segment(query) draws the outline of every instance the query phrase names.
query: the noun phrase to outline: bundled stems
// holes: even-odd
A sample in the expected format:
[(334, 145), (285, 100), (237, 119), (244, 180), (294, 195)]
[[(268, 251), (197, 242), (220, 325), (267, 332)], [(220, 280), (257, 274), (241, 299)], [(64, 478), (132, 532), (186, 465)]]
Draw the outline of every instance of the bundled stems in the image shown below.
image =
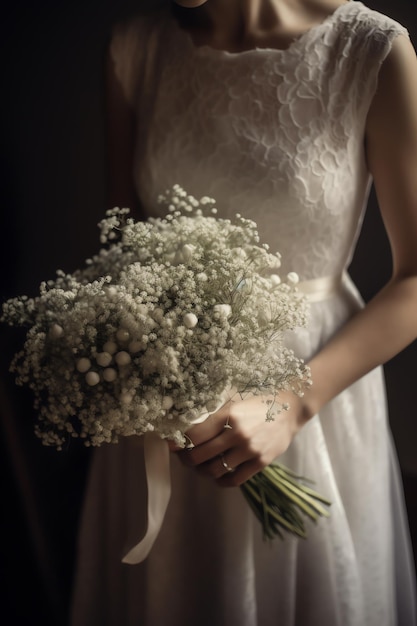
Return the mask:
[(271, 464), (241, 485), (242, 492), (262, 526), (264, 539), (272, 539), (277, 536), (284, 539), (282, 529), (301, 538), (306, 538), (307, 534), (304, 521), (303, 514), (315, 522), (320, 516), (329, 517), (329, 513), (326, 507), (330, 506), (330, 501), (303, 483), (306, 479), (297, 475), (287, 468), (279, 464)]

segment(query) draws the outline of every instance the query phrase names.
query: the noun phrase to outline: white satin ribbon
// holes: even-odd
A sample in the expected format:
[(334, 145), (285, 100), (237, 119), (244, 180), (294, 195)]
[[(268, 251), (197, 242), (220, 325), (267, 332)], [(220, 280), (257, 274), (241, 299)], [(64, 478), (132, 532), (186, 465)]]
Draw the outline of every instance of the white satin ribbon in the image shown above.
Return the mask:
[(156, 435), (150, 433), (144, 435), (144, 451), (148, 496), (147, 518), (148, 522), (146, 533), (140, 542), (131, 549), (123, 558), (121, 562), (133, 565), (142, 562), (148, 555), (159, 533), (165, 514), (171, 494), (170, 467), (170, 453), (167, 441), (162, 439)]
[[(152, 433), (144, 434), (144, 455), (148, 497), (147, 518), (147, 529), (143, 538), (123, 557), (122, 562), (133, 565), (142, 562), (148, 555), (160, 531), (169, 501), (171, 493), (170, 460), (170, 453), (167, 441)], [(204, 410), (191, 424), (197, 424), (202, 422), (219, 409), (232, 397), (233, 391), (226, 389), (214, 407), (210, 407), (211, 411)]]
[(333, 296), (340, 288), (346, 278), (346, 273), (344, 272), (334, 276), (328, 276), (302, 281), (297, 284), (298, 289), (306, 296), (309, 302), (319, 302)]

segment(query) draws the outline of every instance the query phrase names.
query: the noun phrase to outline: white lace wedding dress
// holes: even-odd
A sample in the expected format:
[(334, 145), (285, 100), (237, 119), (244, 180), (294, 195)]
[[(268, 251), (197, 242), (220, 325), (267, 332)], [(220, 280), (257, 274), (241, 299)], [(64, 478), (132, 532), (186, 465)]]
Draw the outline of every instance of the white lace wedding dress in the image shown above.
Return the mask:
[[(97, 450), (91, 471), (82, 523), (72, 619), (73, 626), (413, 626), (415, 617), (412, 566), (398, 469), (388, 430), (382, 373), (378, 368), (334, 399), (298, 435), (281, 461), (297, 472), (313, 479), (319, 491), (332, 499), (331, 518), (309, 526), (309, 540), (287, 539), (264, 544), (259, 525), (238, 489), (222, 489), (172, 459), (172, 496), (161, 532), (147, 561), (137, 566), (121, 564), (122, 557), (140, 537), (145, 525), (146, 497), (140, 440), (131, 439)], [(309, 329), (297, 332), (291, 343), (299, 355), (309, 358), (363, 305), (349, 278), (339, 279), (350, 261), (371, 182), (364, 157), (364, 123), (377, 83), (378, 71), (396, 36), (407, 36), (401, 25), (355, 1), (341, 5), (329, 18), (293, 42), (287, 50), (257, 49), (235, 54), (195, 45), (171, 18), (151, 17), (134, 20), (117, 30), (111, 47), (117, 73), (139, 117), (135, 172), (138, 193), (145, 208), (154, 214), (157, 193), (178, 182), (195, 196), (215, 196), (222, 217), (238, 212), (257, 221), (262, 239), (283, 254), (284, 270), (294, 270), (305, 280), (334, 276), (336, 285), (331, 294), (317, 296), (312, 304)]]

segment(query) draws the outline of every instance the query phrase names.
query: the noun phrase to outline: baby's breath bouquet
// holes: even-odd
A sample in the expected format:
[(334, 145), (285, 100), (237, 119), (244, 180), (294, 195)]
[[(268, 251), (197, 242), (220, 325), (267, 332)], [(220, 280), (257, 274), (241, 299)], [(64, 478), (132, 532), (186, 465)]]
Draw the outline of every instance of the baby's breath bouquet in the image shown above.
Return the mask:
[[(166, 209), (166, 216), (135, 223), (127, 209), (112, 209), (100, 224), (102, 249), (79, 270), (69, 275), (58, 270), (56, 279), (41, 284), (38, 298), (17, 297), (3, 304), (3, 322), (28, 328), (25, 345), (11, 363), (19, 384), (31, 387), (39, 417), (34, 430), (44, 443), (61, 449), (70, 438), (77, 437), (93, 447), (124, 437), (152, 433), (183, 446), (187, 443), (186, 431), (201, 415), (218, 409), (227, 394), (270, 394), (277, 399), (266, 406), (266, 420), (287, 407), (279, 402), (279, 392), (288, 389), (300, 395), (309, 381), (308, 368), (283, 344), (283, 333), (306, 323), (306, 304), (296, 288), (297, 276), (291, 273), (282, 281), (278, 274), (280, 255), (269, 253), (267, 245), (260, 245), (255, 223), (237, 215), (234, 221), (216, 218), (215, 201), (205, 197), (198, 201), (177, 186), (159, 198)], [(242, 487), (269, 538), (284, 528), (304, 537), (304, 523), (296, 508), (313, 518), (328, 512), (320, 505), (327, 502), (299, 481), (284, 467), (272, 464)]]

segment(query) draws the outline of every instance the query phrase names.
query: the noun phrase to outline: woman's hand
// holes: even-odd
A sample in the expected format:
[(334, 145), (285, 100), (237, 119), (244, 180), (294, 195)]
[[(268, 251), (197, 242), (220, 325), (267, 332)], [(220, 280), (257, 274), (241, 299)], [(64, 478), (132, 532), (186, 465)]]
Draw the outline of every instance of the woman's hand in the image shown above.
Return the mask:
[(221, 486), (238, 486), (258, 472), (287, 450), (293, 438), (307, 420), (302, 400), (290, 392), (280, 394), (280, 403), (288, 403), (289, 407), (274, 416), (273, 421), (266, 421), (267, 413), (274, 396), (257, 396), (251, 395), (242, 400), (230, 400), (219, 410), (202, 423), (192, 427), (187, 434), (194, 447), (177, 452), (184, 463), (195, 468), (200, 472), (215, 479)]

